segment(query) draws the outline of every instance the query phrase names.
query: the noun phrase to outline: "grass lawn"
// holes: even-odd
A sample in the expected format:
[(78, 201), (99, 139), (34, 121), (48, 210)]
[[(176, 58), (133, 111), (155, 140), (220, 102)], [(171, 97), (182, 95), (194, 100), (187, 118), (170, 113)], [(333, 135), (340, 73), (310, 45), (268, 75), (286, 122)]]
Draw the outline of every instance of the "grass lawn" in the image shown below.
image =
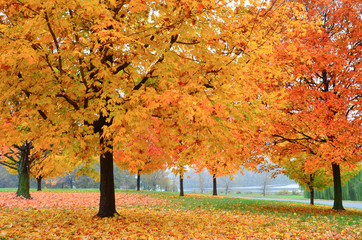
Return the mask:
[[(57, 189), (50, 188), (46, 189), (42, 189), (42, 191), (57, 192), (99, 192), (99, 188), (89, 189)], [(290, 199), (288, 198), (295, 199), (303, 199), (305, 198), (301, 195), (284, 195), (272, 194), (268, 194), (264, 197)], [(263, 195), (259, 193), (238, 194), (234, 193), (230, 193), (226, 196), (235, 197), (259, 197), (259, 198), (263, 197)], [(0, 192), (16, 192), (17, 188), (0, 188)], [(119, 192), (120, 192), (129, 191), (127, 190), (117, 189), (114, 191)], [(35, 187), (30, 189), (31, 192), (36, 191)], [(220, 196), (225, 196), (225, 193), (219, 193)], [(213, 193), (204, 193), (204, 195), (210, 195)], [(194, 193), (185, 193), (188, 194), (196, 194)]]
[[(306, 199), (302, 196), (304, 195), (288, 195), (270, 194), (266, 194), (265, 198), (274, 198), (291, 199)], [(252, 197), (263, 198), (264, 196), (260, 193), (256, 193), (242, 194), (230, 193), (226, 196), (239, 197)], [(218, 194), (221, 196), (225, 196), (225, 194)]]
[(98, 190), (92, 191), (56, 191), (49, 190), (40, 192), (31, 191), (33, 199), (28, 200), (15, 197), (14, 191), (0, 192), (0, 239), (361, 239), (361, 220), (362, 210), (335, 211), (325, 206), (310, 206), (306, 204), (278, 202), (238, 198), (189, 194), (184, 197), (179, 197), (177, 193), (162, 192), (134, 191), (116, 191), (116, 202), (119, 215), (112, 218), (101, 219), (94, 217), (97, 212), (99, 195)]

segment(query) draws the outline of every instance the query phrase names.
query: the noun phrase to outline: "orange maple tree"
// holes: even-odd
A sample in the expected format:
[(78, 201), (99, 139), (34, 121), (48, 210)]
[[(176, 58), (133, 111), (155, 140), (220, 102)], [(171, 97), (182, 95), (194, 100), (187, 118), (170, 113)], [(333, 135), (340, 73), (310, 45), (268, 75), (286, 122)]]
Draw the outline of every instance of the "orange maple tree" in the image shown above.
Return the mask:
[[(34, 170), (43, 164), (44, 156), (46, 150), (51, 148), (52, 142), (50, 137), (47, 141), (41, 136), (51, 136), (47, 131), (46, 122), (41, 128), (39, 125), (43, 120), (28, 106), (24, 100), (24, 95), (19, 94), (13, 96), (6, 101), (2, 102), (0, 116), (0, 123), (2, 127), (0, 130), (0, 164), (6, 166), (9, 171), (18, 175), (18, 187), (16, 195), (26, 198), (31, 198), (29, 191), (30, 184), (29, 186), (30, 177), (34, 176)], [(21, 110), (25, 112), (25, 114), (20, 114)]]
[[(129, 126), (132, 130), (127, 138), (118, 143), (116, 139), (117, 148), (114, 152), (115, 163), (123, 169), (127, 169), (132, 174), (137, 174), (137, 190), (140, 190), (141, 175), (150, 173), (157, 170), (165, 170), (166, 166), (166, 160), (169, 156), (167, 149), (167, 138), (160, 136), (165, 134), (159, 130), (162, 128), (157, 118), (151, 117), (148, 121), (143, 123), (143, 129), (137, 126), (140, 121), (134, 121), (135, 125)], [(135, 129), (138, 129), (137, 133)]]
[[(276, 151), (286, 151), (290, 155), (306, 155), (310, 156), (304, 159), (304, 169), (311, 173), (323, 169), (332, 168), (334, 184), (334, 204), (333, 209), (343, 210), (340, 166), (343, 165), (347, 169), (357, 168), (361, 158), (362, 117), (361, 112), (361, 58), (360, 54), (362, 46), (361, 41), (361, 2), (345, 0), (341, 1), (321, 1), (300, 1), (307, 9), (307, 19), (319, 23), (319, 27), (311, 29), (295, 37), (287, 39), (281, 47), (286, 51), (279, 51), (283, 59), (289, 61), (287, 65), (293, 79), (285, 85), (287, 94), (284, 100), (288, 103), (279, 119), (273, 124), (275, 141), (278, 145)], [(298, 48), (299, 55), (291, 55), (289, 51), (293, 51)]]
[[(73, 152), (86, 153), (89, 157), (97, 153), (100, 157), (100, 172), (101, 176), (100, 189), (101, 194), (98, 217), (112, 217), (116, 212), (114, 195), (113, 160), (114, 137), (122, 128), (122, 122), (129, 121), (126, 112), (133, 112), (141, 118), (147, 117), (152, 108), (140, 107), (139, 103), (151, 96), (161, 96), (164, 90), (180, 86), (177, 76), (184, 74), (195, 74), (184, 84), (193, 88), (205, 88), (208, 79), (199, 78), (196, 74), (208, 70), (212, 76), (212, 60), (205, 65), (196, 62), (213, 56), (211, 46), (217, 44), (222, 24), (220, 19), (228, 16), (229, 8), (223, 2), (195, 1), (169, 1), (165, 2), (141, 1), (85, 1), (75, 0), (66, 2), (54, 0), (44, 2), (35, 0), (12, 1), (0, 1), (1, 10), (1, 77), (5, 79), (0, 86), (3, 101), (15, 94), (24, 94), (28, 104), (36, 111), (51, 125), (58, 126), (54, 130), (59, 137), (66, 135), (61, 144), (74, 148)], [(176, 70), (179, 65), (184, 65), (181, 70)], [(184, 64), (184, 60), (189, 58), (188, 64)]]
[[(275, 100), (275, 94), (270, 94), (284, 73), (269, 63), (275, 49), (274, 42), (282, 39), (281, 33), (303, 28), (303, 10), (298, 4), (282, 1), (251, 1), (245, 6), (243, 2), (232, 5), (229, 1), (187, 0), (148, 1), (138, 0), (113, 1), (79, 0), (64, 1), (50, 0), (45, 2), (37, 0), (0, 0), (1, 13), (0, 28), (0, 76), (3, 80), (0, 84), (1, 102), (5, 103), (14, 96), (22, 96), (31, 111), (41, 117), (42, 122), (32, 121), (40, 126), (43, 122), (49, 126), (48, 133), (44, 135), (44, 141), (51, 139), (56, 146), (62, 146), (83, 162), (91, 162), (91, 156), (100, 156), (100, 192), (99, 217), (110, 217), (116, 215), (113, 172), (113, 151), (122, 149), (130, 135), (132, 139), (146, 129), (142, 126), (154, 115), (170, 127), (177, 118), (179, 126), (189, 127), (193, 130), (190, 138), (196, 142), (209, 141), (208, 150), (217, 144), (210, 142), (218, 138), (218, 134), (233, 136), (236, 132), (245, 140), (249, 121), (241, 121), (251, 116), (247, 109), (266, 110), (260, 107)], [(239, 120), (241, 131), (225, 131), (230, 117)], [(176, 112), (166, 111), (164, 105), (179, 105)], [(231, 153), (238, 148), (224, 142), (225, 148)], [(27, 115), (27, 111), (18, 111), (21, 116)], [(184, 136), (173, 134), (184, 141)], [(236, 159), (247, 159), (239, 154)], [(136, 120), (136, 126), (127, 127)], [(252, 129), (260, 132), (258, 127)]]

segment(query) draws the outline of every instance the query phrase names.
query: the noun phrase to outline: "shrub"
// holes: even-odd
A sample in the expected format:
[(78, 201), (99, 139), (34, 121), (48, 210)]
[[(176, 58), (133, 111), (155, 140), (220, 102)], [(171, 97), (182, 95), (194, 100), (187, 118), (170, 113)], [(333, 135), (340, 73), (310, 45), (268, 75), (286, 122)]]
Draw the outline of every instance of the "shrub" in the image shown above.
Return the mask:
[(287, 190), (281, 190), (276, 194), (279, 195), (290, 195), (290, 192)]

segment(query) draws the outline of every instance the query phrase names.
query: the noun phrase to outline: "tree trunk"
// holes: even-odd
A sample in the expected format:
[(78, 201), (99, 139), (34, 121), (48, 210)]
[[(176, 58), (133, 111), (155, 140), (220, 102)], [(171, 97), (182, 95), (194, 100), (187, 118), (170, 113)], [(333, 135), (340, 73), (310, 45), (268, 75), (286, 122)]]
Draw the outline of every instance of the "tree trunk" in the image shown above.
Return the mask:
[(42, 189), (42, 176), (40, 176), (36, 178), (37, 184), (37, 191), (41, 191)]
[(17, 196), (21, 196), (27, 199), (31, 199), (30, 192), (30, 171), (29, 167), (30, 163), (29, 161), (31, 145), (27, 141), (21, 148), (21, 157), (18, 164), (17, 168), (18, 174), (18, 188), (16, 194)]
[(310, 204), (313, 205), (314, 205), (314, 189), (312, 186), (310, 189)]
[(138, 171), (137, 176), (137, 191), (140, 191), (140, 178), (141, 174), (140, 176), (140, 171)]
[(180, 196), (184, 196), (184, 191), (183, 180), (183, 176), (184, 175), (180, 174)]
[(69, 176), (69, 181), (70, 189), (73, 189), (74, 185), (73, 184), (73, 180), (71, 175), (69, 173), (68, 178)]
[(267, 183), (266, 178), (263, 184), (263, 189), (262, 193), (265, 198), (266, 195), (266, 191)]
[(213, 196), (217, 196), (217, 181), (215, 175), (213, 175)]
[(201, 174), (202, 173), (197, 174), (199, 175), (199, 179), (200, 193), (204, 193), (204, 180)]
[(21, 163), (19, 167), (18, 168), (18, 179), (19, 177), (18, 188), (16, 194), (17, 196), (21, 196), (27, 199), (31, 199), (30, 192), (30, 180), (29, 182), (30, 177), (28, 168), (26, 165), (26, 163)]
[(116, 214), (118, 214), (116, 210), (115, 203), (114, 175), (113, 172), (113, 147), (111, 142), (107, 144), (102, 136), (103, 131), (100, 131), (100, 145), (102, 150), (102, 154), (100, 156), (100, 196), (99, 211), (97, 216), (102, 218), (107, 217), (112, 217)]
[(225, 188), (225, 196), (227, 196), (229, 188), (229, 183), (226, 183)]
[(334, 184), (334, 202), (333, 209), (338, 210), (345, 210), (343, 206), (342, 199), (342, 193), (341, 178), (340, 167), (338, 164), (332, 163), (333, 176)]

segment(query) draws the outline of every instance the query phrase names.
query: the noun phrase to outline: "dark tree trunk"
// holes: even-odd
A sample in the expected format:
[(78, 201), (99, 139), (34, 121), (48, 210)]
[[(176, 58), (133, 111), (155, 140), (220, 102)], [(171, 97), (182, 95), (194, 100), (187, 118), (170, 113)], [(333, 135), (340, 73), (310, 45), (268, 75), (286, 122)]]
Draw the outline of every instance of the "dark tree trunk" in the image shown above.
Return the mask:
[(337, 164), (332, 163), (333, 176), (334, 184), (334, 202), (333, 209), (338, 210), (345, 210), (343, 206), (342, 199), (342, 190), (341, 179), (340, 166)]
[(18, 188), (16, 194), (17, 196), (21, 196), (27, 199), (29, 199), (31, 198), (30, 193), (30, 183), (29, 179), (30, 179), (29, 171), (27, 166), (24, 166), (26, 164), (19, 164), (23, 166), (19, 166), (18, 171), (18, 175), (19, 179)]
[(100, 145), (102, 150), (102, 154), (100, 156), (100, 196), (99, 211), (97, 216), (102, 218), (107, 217), (112, 217), (116, 214), (118, 214), (116, 210), (115, 203), (114, 175), (113, 172), (113, 152), (112, 143), (107, 144), (102, 136), (103, 131), (100, 131)]
[(312, 186), (310, 189), (310, 204), (313, 205), (314, 205), (314, 189)]
[(183, 176), (184, 175), (180, 174), (180, 196), (184, 196), (184, 191), (183, 180)]
[(137, 176), (137, 191), (140, 191), (140, 178), (141, 174), (140, 176), (140, 171), (138, 171)]
[(217, 196), (217, 182), (216, 177), (217, 176), (213, 175), (213, 196)]
[(37, 184), (37, 191), (41, 191), (42, 189), (42, 176), (40, 176), (36, 178)]
[(30, 192), (30, 171), (29, 167), (30, 163), (30, 155), (31, 143), (26, 142), (21, 148), (21, 159), (20, 159), (17, 167), (18, 175), (18, 180), (19, 180), (18, 184), (18, 188), (16, 194), (17, 196), (21, 196), (27, 199), (31, 199)]

